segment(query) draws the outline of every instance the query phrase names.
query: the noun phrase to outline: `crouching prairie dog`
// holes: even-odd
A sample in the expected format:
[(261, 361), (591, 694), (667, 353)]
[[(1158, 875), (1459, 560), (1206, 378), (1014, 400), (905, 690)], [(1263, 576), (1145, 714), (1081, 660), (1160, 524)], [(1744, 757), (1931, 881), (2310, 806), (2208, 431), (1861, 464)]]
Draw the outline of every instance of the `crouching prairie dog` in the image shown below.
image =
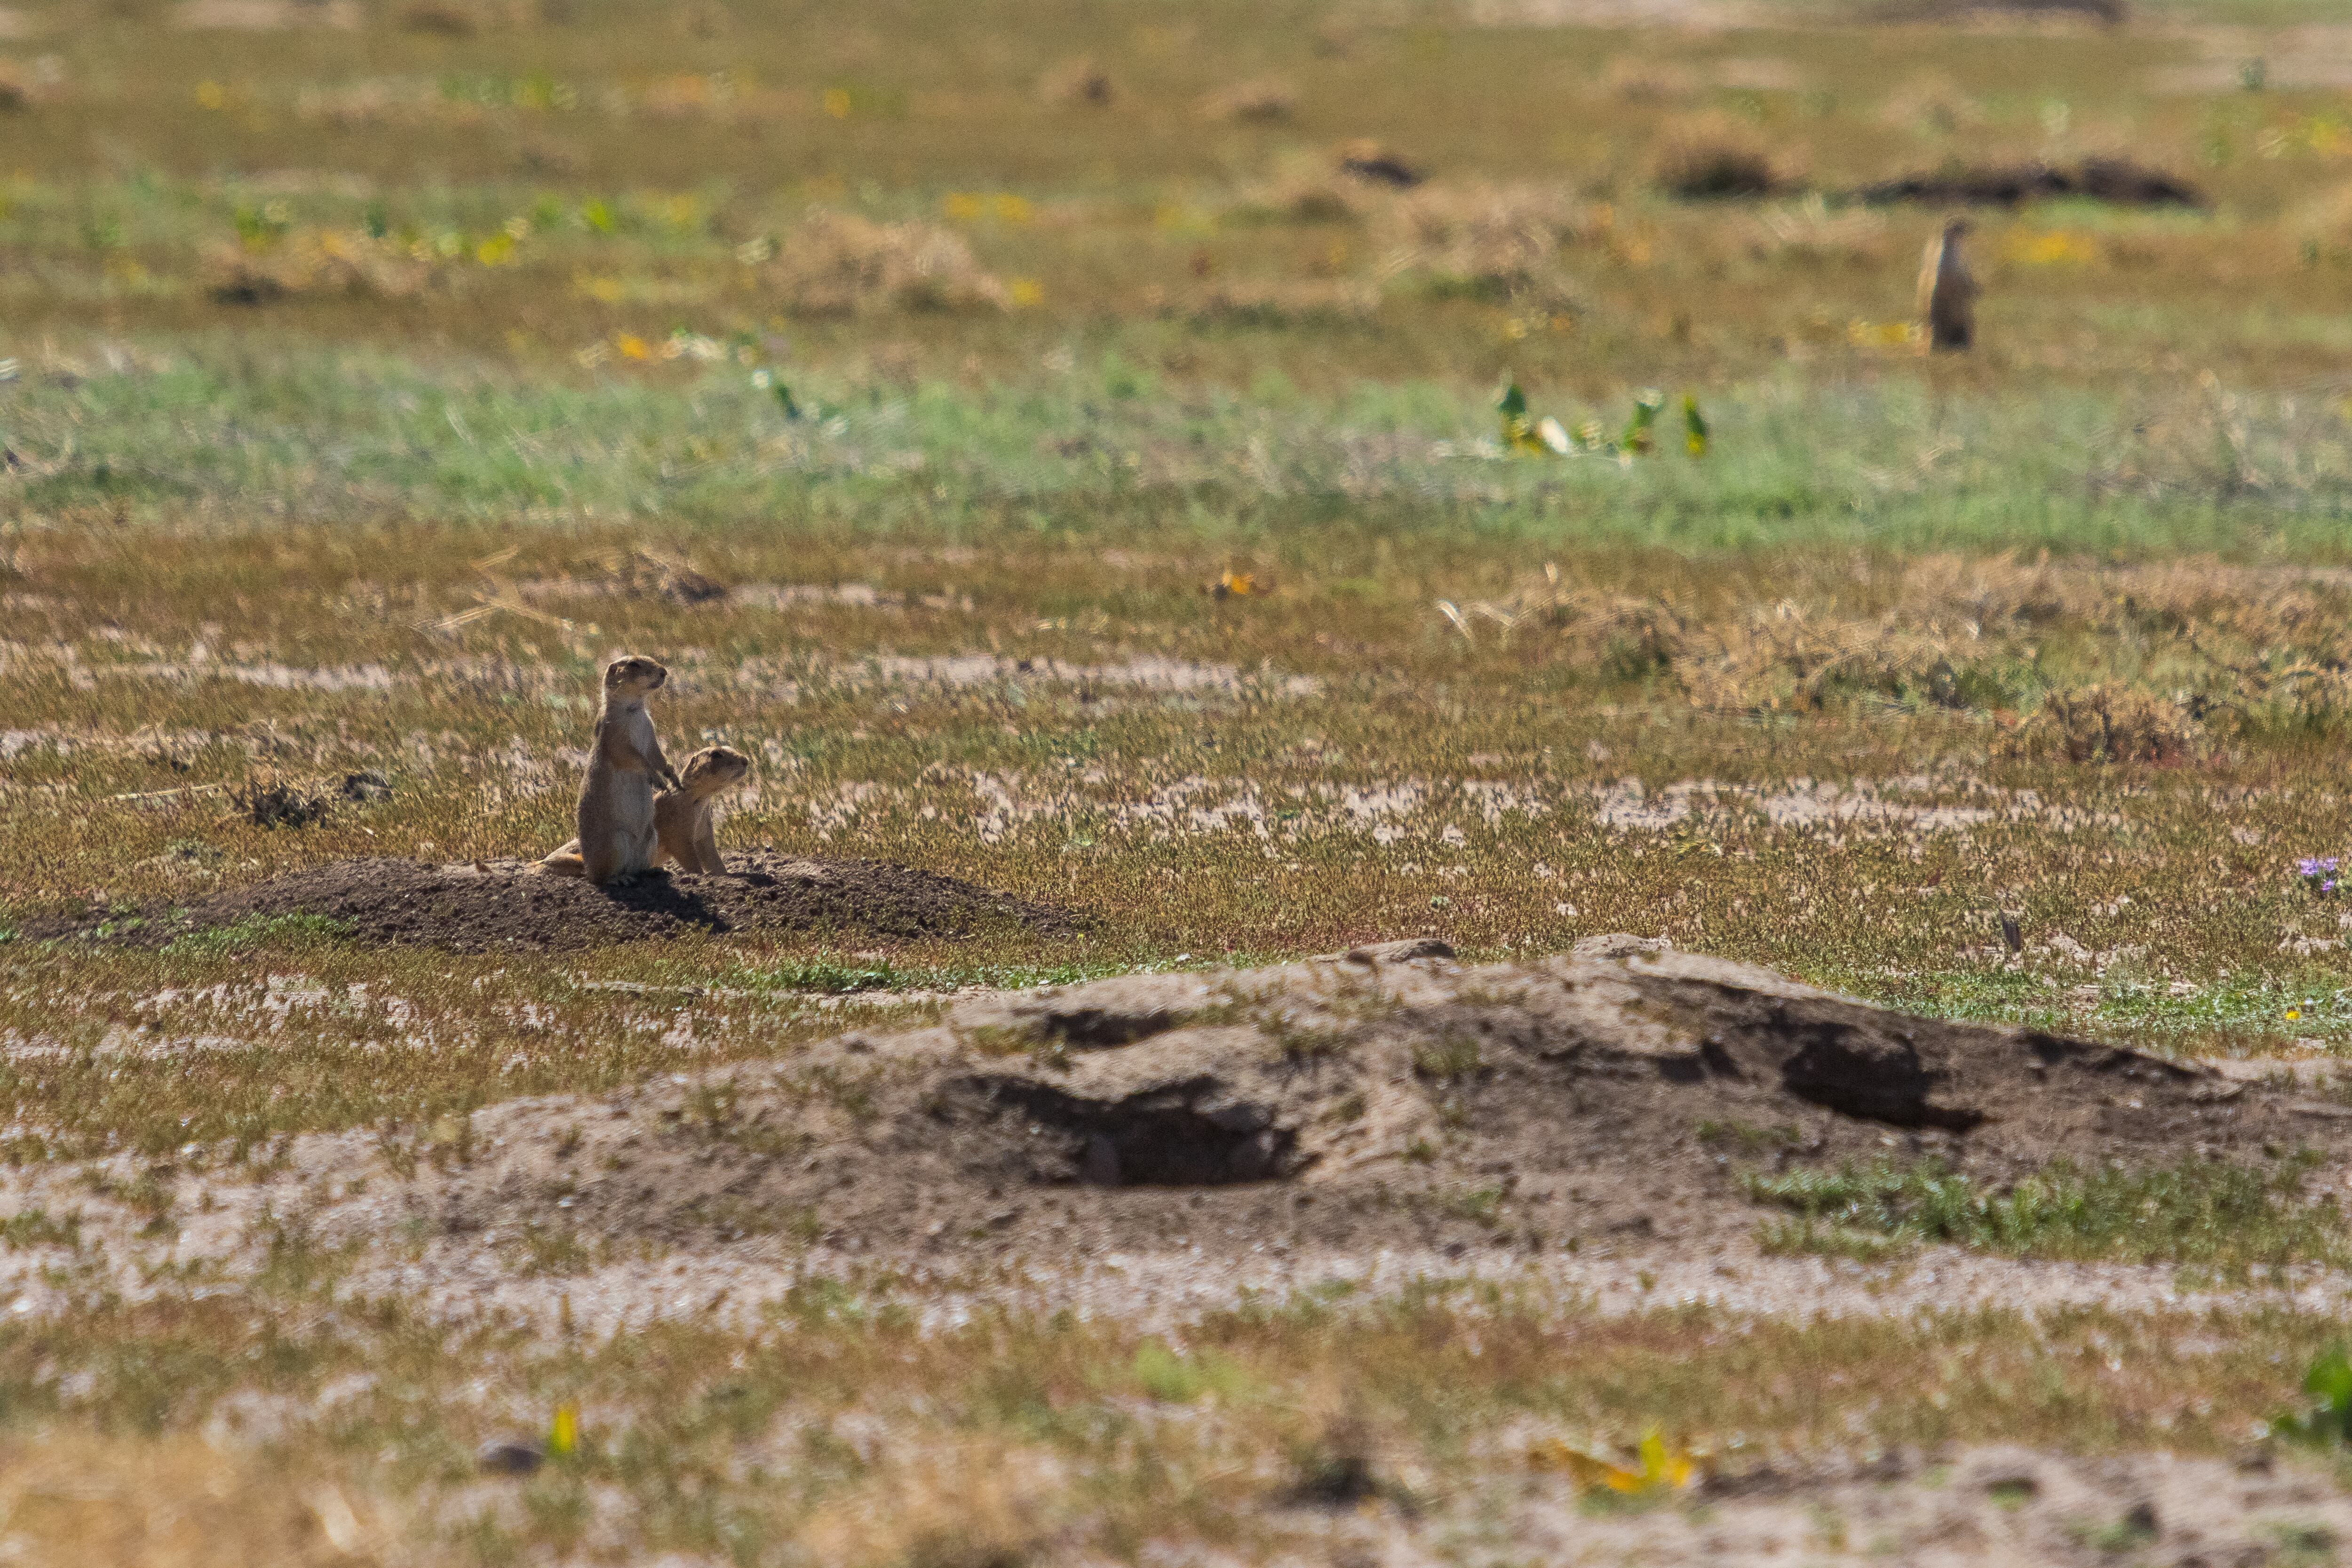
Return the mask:
[(717, 795), (740, 782), (750, 773), (751, 762), (743, 753), (721, 745), (699, 750), (686, 761), (677, 787), (656, 795), (653, 806), (657, 835), (656, 865), (666, 858), (675, 860), (683, 870), (722, 875), (727, 869), (714, 840), (712, 801)]
[(599, 718), (576, 811), (577, 837), (540, 862), (541, 870), (553, 874), (583, 876), (596, 886), (628, 879), (651, 869), (658, 848), (653, 787), (656, 779), (676, 788), (679, 778), (663, 755), (645, 700), (667, 682), (667, 668), (657, 661), (639, 656), (624, 656), (608, 665), (604, 673), (604, 709)]

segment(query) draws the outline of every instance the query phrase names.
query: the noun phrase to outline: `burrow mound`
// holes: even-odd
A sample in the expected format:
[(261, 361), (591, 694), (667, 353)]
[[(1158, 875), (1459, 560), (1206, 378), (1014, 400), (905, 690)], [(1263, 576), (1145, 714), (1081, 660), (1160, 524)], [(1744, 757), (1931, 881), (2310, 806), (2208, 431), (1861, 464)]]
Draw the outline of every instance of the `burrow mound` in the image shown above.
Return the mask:
[(2079, 197), (2121, 206), (2178, 206), (2201, 210), (2208, 204), (2201, 191), (2168, 173), (2125, 159), (2093, 157), (2072, 168), (2037, 162), (1979, 166), (1959, 165), (1907, 174), (1858, 188), (1848, 198), (1873, 205), (1908, 203), (2015, 207), (2030, 201)]
[(1932, 1158), (1990, 1181), (2009, 1180), (2058, 1160), (2153, 1165), (2200, 1155), (2254, 1163), (2277, 1150), (2352, 1152), (2345, 1109), (2130, 1051), (2038, 1032), (1911, 1017), (1808, 987), (1761, 969), (1666, 951), (1465, 969), (1426, 945), (1251, 972), (1146, 975), (966, 1001), (935, 1026), (894, 1036), (847, 1035), (783, 1060), (660, 1081), (606, 1098), (517, 1101), (476, 1114), (462, 1162), (422, 1130), (350, 1221), (356, 1233), (422, 1217), (452, 1232), (551, 1226), (695, 1243), (770, 1233), (892, 1252), (1016, 1244), (1077, 1253), (1262, 1247), (1599, 1243), (1711, 1247), (1754, 1225), (1741, 1172)]
[(955, 879), (877, 860), (799, 858), (757, 849), (730, 858), (727, 875), (657, 874), (622, 886), (594, 887), (581, 879), (539, 875), (529, 862), (509, 860), (446, 864), (399, 859), (349, 859), (286, 875), (132, 921), (91, 918), (26, 930), (30, 937), (86, 936), (158, 945), (186, 935), (292, 915), (332, 921), (340, 936), (364, 942), (428, 945), (460, 952), (574, 949), (707, 932), (824, 932), (902, 938), (961, 937), (1014, 930), (1054, 932), (1081, 926), (1081, 918)]

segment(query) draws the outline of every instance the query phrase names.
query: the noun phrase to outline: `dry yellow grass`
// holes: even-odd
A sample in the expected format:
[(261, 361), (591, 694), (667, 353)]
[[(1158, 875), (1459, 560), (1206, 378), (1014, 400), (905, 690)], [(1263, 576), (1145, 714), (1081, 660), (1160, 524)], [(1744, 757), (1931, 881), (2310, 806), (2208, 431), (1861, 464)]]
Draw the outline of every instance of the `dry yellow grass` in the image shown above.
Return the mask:
[(1344, 325), (1367, 320), (1378, 310), (1379, 293), (1368, 284), (1306, 279), (1234, 279), (1213, 283), (1190, 292), (1173, 306), (1172, 314), (1204, 323), (1278, 327), (1306, 324)]
[(1339, 158), (1299, 152), (1279, 159), (1271, 174), (1244, 188), (1237, 205), (1243, 214), (1264, 214), (1286, 222), (1347, 224), (1358, 223), (1382, 206), (1389, 190), (1346, 172)]
[(1818, 195), (1790, 204), (1772, 207), (1759, 215), (1748, 250), (1760, 259), (1794, 261), (1815, 266), (1873, 267), (1887, 261), (1893, 252), (1885, 216), (1860, 207), (1832, 211)]
[(1935, 555), (1912, 558), (1886, 574), (1834, 574), (1780, 596), (1708, 604), (1669, 594), (1644, 597), (1551, 576), (1533, 581), (1504, 599), (1472, 601), (1469, 611), (1517, 637), (1529, 626), (1554, 628), (1579, 664), (1668, 678), (1694, 706), (1724, 712), (1828, 705), (1866, 697), (1954, 708), (2040, 706), (2043, 679), (2032, 672), (2065, 647), (2110, 647), (2152, 623), (2165, 626), (2165, 651), (2140, 654), (2137, 697), (2095, 680), (2081, 696), (2052, 695), (2051, 723), (2069, 739), (2059, 748), (2075, 761), (2168, 762), (2185, 754), (2189, 722), (2171, 700), (2174, 689), (2191, 690), (2205, 719), (2232, 733), (2294, 732), (2331, 725), (2351, 704), (2341, 666), (2349, 647), (2332, 622), (2341, 592), (2304, 573), (2255, 571), (2190, 560), (2115, 571), (2047, 561)]
[(1054, 1454), (993, 1442), (970, 1441), (930, 1451), (892, 1455), (855, 1494), (817, 1509), (799, 1531), (799, 1544), (814, 1562), (859, 1568), (1010, 1568), (1035, 1560), (1056, 1521), (1068, 1524), (1068, 1468)]
[(1572, 300), (1576, 292), (1562, 264), (1562, 249), (1596, 230), (1599, 223), (1590, 205), (1563, 186), (1526, 184), (1462, 184), (1434, 182), (1395, 197), (1383, 220), (1391, 247), (1387, 266), (1391, 272), (1420, 274), (1447, 290), (1500, 297), (1529, 294), (1559, 305)]
[(878, 310), (948, 311), (1003, 307), (1009, 296), (1003, 283), (980, 267), (968, 242), (950, 230), (918, 221), (882, 224), (852, 214), (820, 211), (810, 215), (784, 238), (763, 279), (782, 309), (795, 313), (820, 316), (850, 316)]
[(16, 1435), (0, 1451), (0, 1556), (11, 1562), (108, 1568), (389, 1568), (418, 1561), (399, 1521), (377, 1500), (341, 1481), (252, 1452), (223, 1449), (190, 1434), (160, 1439), (104, 1438), (67, 1430)]
[(1058, 62), (1040, 77), (1037, 89), (1039, 97), (1045, 102), (1060, 106), (1076, 106), (1099, 109), (1110, 107), (1118, 98), (1116, 84), (1109, 73), (1090, 56), (1078, 55)]
[(1983, 103), (1962, 89), (1956, 79), (1943, 70), (1930, 69), (1916, 72), (1895, 85), (1880, 105), (1880, 114), (1886, 123), (1896, 128), (1931, 136), (1947, 137), (1980, 129), (1988, 121)]
[(1258, 76), (1216, 89), (1202, 100), (1202, 112), (1213, 119), (1244, 122), (1271, 123), (1289, 121), (1297, 114), (1299, 103), (1299, 90), (1288, 79), (1277, 76)]
[(2177, 702), (2107, 684), (2051, 693), (2034, 721), (2018, 739), (2026, 745), (2049, 744), (2073, 762), (2163, 764), (2181, 762), (2191, 756), (2201, 737), (2197, 725)]
[(2317, 254), (2338, 262), (2352, 258), (2352, 183), (2334, 186), (2303, 203), (2291, 216), (2293, 232)]
[(373, 300), (405, 299), (421, 292), (432, 276), (432, 266), (362, 233), (340, 229), (302, 230), (260, 246), (233, 243), (215, 247), (208, 258), (205, 277), (205, 289), (214, 299), (227, 303), (261, 304), (290, 296), (322, 295)]
[(1599, 86), (1605, 96), (1629, 104), (1643, 105), (1681, 103), (1697, 96), (1704, 86), (1697, 72), (1688, 63), (1650, 53), (1613, 56), (1603, 69)]

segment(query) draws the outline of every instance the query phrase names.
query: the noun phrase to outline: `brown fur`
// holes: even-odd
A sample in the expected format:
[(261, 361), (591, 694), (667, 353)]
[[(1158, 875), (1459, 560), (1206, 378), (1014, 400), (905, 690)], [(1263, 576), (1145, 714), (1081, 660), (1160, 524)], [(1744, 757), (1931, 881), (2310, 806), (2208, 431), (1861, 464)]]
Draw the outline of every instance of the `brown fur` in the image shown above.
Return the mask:
[(663, 754), (644, 700), (667, 682), (667, 668), (653, 659), (625, 655), (608, 665), (604, 676), (604, 709), (599, 718), (576, 813), (578, 837), (541, 861), (541, 869), (549, 874), (583, 876), (597, 885), (627, 880), (653, 868), (658, 848), (653, 787), (656, 778), (676, 787), (679, 779)]
[(750, 773), (750, 760), (741, 753), (727, 747), (708, 747), (688, 758), (677, 787), (659, 793), (653, 803), (657, 837), (655, 863), (674, 859), (682, 869), (709, 875), (724, 874), (727, 868), (715, 843), (711, 801), (716, 795), (741, 781)]
[(1962, 254), (1961, 242), (1971, 227), (1966, 219), (1948, 220), (1938, 237), (1929, 242), (1925, 253), (1918, 285), (1918, 309), (1928, 325), (1931, 349), (1937, 351), (1966, 351), (1972, 346), (1975, 327), (1974, 306), (1980, 290)]

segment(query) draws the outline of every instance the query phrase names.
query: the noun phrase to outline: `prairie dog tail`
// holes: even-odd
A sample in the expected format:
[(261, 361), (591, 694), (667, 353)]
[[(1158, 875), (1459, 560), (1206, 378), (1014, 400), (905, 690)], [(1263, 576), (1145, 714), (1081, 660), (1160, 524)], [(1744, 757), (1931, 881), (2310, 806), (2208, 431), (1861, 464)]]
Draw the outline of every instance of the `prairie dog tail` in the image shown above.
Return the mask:
[(575, 837), (543, 858), (532, 867), (534, 874), (579, 878), (586, 875), (585, 864), (580, 850), (579, 840)]

